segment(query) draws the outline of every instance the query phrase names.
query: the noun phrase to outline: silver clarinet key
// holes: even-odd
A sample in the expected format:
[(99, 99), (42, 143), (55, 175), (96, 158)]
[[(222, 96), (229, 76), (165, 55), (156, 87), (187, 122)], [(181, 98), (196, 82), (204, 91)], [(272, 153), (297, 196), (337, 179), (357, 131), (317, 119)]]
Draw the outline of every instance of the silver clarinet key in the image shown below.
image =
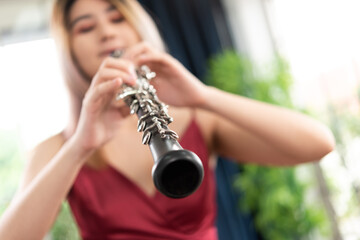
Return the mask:
[[(144, 132), (142, 142), (147, 145), (150, 141), (152, 136), (156, 133), (160, 134), (161, 138), (169, 138), (178, 139), (178, 135), (174, 132), (168, 129), (167, 125), (172, 122), (172, 118), (168, 115), (167, 106), (161, 102), (159, 100), (156, 95), (156, 89), (150, 84), (150, 80), (154, 78), (156, 74), (150, 70), (148, 66), (144, 65), (137, 70), (137, 78), (135, 86), (129, 86), (124, 84), (116, 98), (118, 100), (124, 100), (130, 107), (130, 114), (136, 114), (140, 109), (143, 114), (138, 121), (138, 131)], [(116, 56), (118, 56), (119, 52), (116, 52)]]

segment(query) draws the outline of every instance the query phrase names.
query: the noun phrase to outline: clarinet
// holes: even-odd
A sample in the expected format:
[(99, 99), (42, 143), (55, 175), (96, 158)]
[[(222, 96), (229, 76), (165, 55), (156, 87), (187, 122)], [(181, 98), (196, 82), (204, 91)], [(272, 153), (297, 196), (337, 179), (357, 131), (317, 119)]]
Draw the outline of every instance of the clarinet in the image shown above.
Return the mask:
[[(194, 153), (188, 150), (183, 149), (177, 140), (178, 135), (167, 127), (173, 120), (168, 114), (168, 107), (158, 99), (155, 88), (150, 84), (150, 80), (154, 78), (156, 74), (150, 70), (148, 66), (143, 65), (136, 69), (137, 80), (134, 86), (123, 84), (119, 92), (116, 97), (116, 100), (122, 100), (130, 107), (130, 114), (137, 114), (138, 118), (138, 131), (143, 132), (142, 143), (149, 146), (154, 162), (152, 170), (152, 176), (155, 187), (163, 194), (168, 197), (175, 198), (182, 198), (188, 196), (196, 191), (201, 184), (204, 176), (204, 171), (202, 163), (198, 156)], [(123, 53), (121, 50), (116, 50), (110, 55), (115, 58), (120, 58)]]

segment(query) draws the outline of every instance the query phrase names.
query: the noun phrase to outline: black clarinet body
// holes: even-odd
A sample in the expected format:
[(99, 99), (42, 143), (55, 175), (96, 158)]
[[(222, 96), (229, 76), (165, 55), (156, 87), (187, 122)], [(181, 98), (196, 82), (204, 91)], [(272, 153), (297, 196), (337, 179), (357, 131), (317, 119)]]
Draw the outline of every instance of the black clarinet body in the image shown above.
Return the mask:
[[(155, 73), (150, 71), (148, 67), (144, 65), (137, 69), (137, 80), (134, 86), (123, 85), (117, 97), (117, 100), (122, 100), (129, 106), (131, 114), (137, 114), (138, 118), (138, 131), (143, 132), (142, 143), (148, 144), (154, 160), (154, 165), (152, 169), (152, 175), (154, 184), (161, 193), (172, 198), (182, 198), (188, 196), (196, 191), (201, 184), (204, 176), (204, 172), (202, 162), (196, 154), (188, 150), (183, 149), (177, 140), (179, 136), (167, 126), (174, 120), (167, 114), (167, 106), (157, 98), (156, 91), (150, 83), (150, 80), (155, 77)], [(120, 57), (122, 53), (116, 51), (111, 55), (114, 57)]]

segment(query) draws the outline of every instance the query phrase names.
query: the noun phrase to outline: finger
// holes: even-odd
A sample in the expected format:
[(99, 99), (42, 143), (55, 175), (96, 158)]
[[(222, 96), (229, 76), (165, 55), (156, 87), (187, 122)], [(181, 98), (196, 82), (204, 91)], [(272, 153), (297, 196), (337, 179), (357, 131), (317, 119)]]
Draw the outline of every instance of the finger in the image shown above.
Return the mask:
[(134, 59), (138, 58), (138, 56), (148, 53), (154, 52), (155, 50), (149, 43), (145, 42), (141, 42), (141, 43), (135, 45), (131, 47), (126, 50), (123, 57), (126, 59), (128, 59), (133, 61)]
[(130, 108), (126, 105), (122, 105), (124, 106), (119, 107), (119, 111), (122, 116), (125, 117), (129, 115), (130, 115)]
[(132, 76), (134, 75), (127, 73), (129, 72), (124, 72), (124, 71), (112, 68), (105, 68), (98, 72), (95, 77), (94, 82), (92, 85), (95, 86), (100, 84), (104, 82), (110, 81), (116, 78), (119, 78), (123, 80), (123, 82), (129, 85), (133, 85), (136, 83), (136, 79)]
[(116, 79), (102, 83), (98, 85), (89, 91), (88, 96), (85, 97), (85, 99), (86, 105), (90, 105), (92, 104), (101, 102), (101, 104), (107, 104), (110, 100), (111, 102), (112, 97), (120, 87), (123, 82), (121, 78), (116, 78)]
[(159, 54), (149, 53), (140, 55), (134, 60), (135, 65), (141, 66), (142, 65), (147, 64), (145, 65), (160, 64), (164, 64), (166, 61), (166, 57), (164, 54)]
[(103, 62), (103, 67), (117, 68), (118, 69), (126, 71), (130, 70), (131, 68), (135, 68), (134, 64), (130, 61), (127, 59), (121, 58), (107, 57)]
[(128, 73), (135, 77), (136, 77), (135, 65), (130, 61), (126, 59), (120, 58), (107, 57), (102, 63), (98, 71), (99, 72), (103, 69), (110, 68), (117, 69)]

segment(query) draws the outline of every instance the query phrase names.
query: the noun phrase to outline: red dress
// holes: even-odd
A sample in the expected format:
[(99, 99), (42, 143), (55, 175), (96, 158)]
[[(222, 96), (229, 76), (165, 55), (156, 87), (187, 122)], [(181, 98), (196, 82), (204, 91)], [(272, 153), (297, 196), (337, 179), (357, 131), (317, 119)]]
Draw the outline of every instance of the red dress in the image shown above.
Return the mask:
[(216, 207), (215, 202), (215, 182), (213, 170), (209, 169), (208, 162), (209, 157), (206, 145), (195, 119), (193, 119), (179, 142), (183, 148), (195, 152), (202, 161), (204, 168), (204, 179), (198, 190), (190, 196), (180, 199), (168, 198), (157, 191), (154, 197), (150, 197), (146, 194), (135, 184), (121, 173), (110, 166), (103, 170), (96, 170), (85, 166), (81, 169), (69, 194), (68, 200), (80, 230), (81, 235), (84, 240), (123, 240), (191, 240), (214, 240), (218, 239), (215, 224)]

